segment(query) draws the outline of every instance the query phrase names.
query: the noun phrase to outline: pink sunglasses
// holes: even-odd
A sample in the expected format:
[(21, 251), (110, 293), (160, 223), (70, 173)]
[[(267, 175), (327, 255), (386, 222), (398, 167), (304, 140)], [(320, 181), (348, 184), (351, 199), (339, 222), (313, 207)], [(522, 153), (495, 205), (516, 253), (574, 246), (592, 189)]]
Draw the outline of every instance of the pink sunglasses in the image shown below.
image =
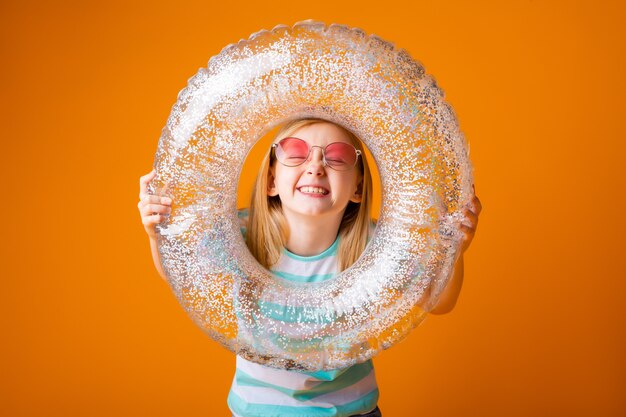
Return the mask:
[(277, 159), (281, 164), (291, 167), (299, 166), (308, 160), (312, 149), (316, 147), (321, 149), (322, 151), (324, 165), (339, 171), (345, 171), (353, 168), (356, 164), (361, 151), (356, 149), (353, 145), (341, 142), (334, 142), (329, 144), (325, 147), (309, 145), (306, 141), (293, 137), (287, 137), (272, 145)]

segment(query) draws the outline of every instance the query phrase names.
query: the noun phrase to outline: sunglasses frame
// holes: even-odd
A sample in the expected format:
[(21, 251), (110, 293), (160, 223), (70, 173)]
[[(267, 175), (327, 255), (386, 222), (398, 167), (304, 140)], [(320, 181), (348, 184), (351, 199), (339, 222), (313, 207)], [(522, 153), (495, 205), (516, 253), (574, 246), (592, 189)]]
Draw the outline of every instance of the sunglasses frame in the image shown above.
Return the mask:
[[(282, 139), (276, 143), (271, 144), (271, 150), (274, 150), (274, 155), (277, 161), (283, 165), (289, 167), (296, 167), (301, 165), (308, 161), (311, 154), (313, 148), (320, 148), (322, 152), (322, 160), (325, 167), (328, 167), (334, 170), (342, 172), (347, 171), (356, 166), (359, 160), (359, 156), (363, 157), (362, 156), (362, 151), (357, 149), (354, 145), (343, 142), (334, 142), (330, 143), (323, 147), (316, 145), (311, 145), (303, 139), (291, 136)], [(277, 157), (276, 153), (276, 149), (281, 142), (288, 139), (295, 139), (299, 140), (303, 142), (307, 145), (308, 151), (306, 158), (300, 163), (295, 165), (288, 165), (283, 162)], [(349, 166), (345, 169), (338, 169), (329, 164), (326, 159), (326, 149), (327, 147), (339, 143), (350, 146), (354, 149), (356, 156), (355, 161), (353, 165)]]

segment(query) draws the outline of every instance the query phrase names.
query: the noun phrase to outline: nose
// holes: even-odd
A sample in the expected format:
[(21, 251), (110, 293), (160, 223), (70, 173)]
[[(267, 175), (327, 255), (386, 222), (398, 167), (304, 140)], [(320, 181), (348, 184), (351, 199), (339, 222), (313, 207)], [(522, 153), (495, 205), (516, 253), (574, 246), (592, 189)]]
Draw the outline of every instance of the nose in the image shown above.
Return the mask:
[(311, 149), (309, 158), (307, 161), (307, 174), (319, 176), (324, 174), (324, 160), (323, 149), (318, 146), (312, 146)]

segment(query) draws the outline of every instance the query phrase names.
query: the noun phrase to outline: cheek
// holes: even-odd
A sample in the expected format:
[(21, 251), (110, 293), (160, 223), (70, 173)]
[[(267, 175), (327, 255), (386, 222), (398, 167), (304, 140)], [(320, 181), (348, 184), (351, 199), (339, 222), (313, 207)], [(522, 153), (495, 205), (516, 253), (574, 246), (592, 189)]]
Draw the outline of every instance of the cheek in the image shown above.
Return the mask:
[(292, 189), (296, 183), (297, 177), (293, 172), (282, 170), (284, 169), (277, 168), (275, 172), (275, 181), (278, 188), (283, 190), (288, 189)]
[(343, 194), (350, 196), (357, 190), (357, 179), (355, 175), (345, 174), (340, 177), (336, 178), (335, 182), (335, 189), (339, 191)]

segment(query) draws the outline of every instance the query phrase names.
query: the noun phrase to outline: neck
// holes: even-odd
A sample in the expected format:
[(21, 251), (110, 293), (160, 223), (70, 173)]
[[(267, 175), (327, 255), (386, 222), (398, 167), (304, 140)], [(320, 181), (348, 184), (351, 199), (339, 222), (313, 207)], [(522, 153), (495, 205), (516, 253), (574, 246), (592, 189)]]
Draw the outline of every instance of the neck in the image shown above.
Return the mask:
[(331, 216), (302, 216), (292, 213), (284, 212), (289, 228), (289, 238), (287, 242), (286, 249), (295, 254), (301, 256), (313, 256), (321, 253), (332, 245), (336, 239), (343, 214)]

